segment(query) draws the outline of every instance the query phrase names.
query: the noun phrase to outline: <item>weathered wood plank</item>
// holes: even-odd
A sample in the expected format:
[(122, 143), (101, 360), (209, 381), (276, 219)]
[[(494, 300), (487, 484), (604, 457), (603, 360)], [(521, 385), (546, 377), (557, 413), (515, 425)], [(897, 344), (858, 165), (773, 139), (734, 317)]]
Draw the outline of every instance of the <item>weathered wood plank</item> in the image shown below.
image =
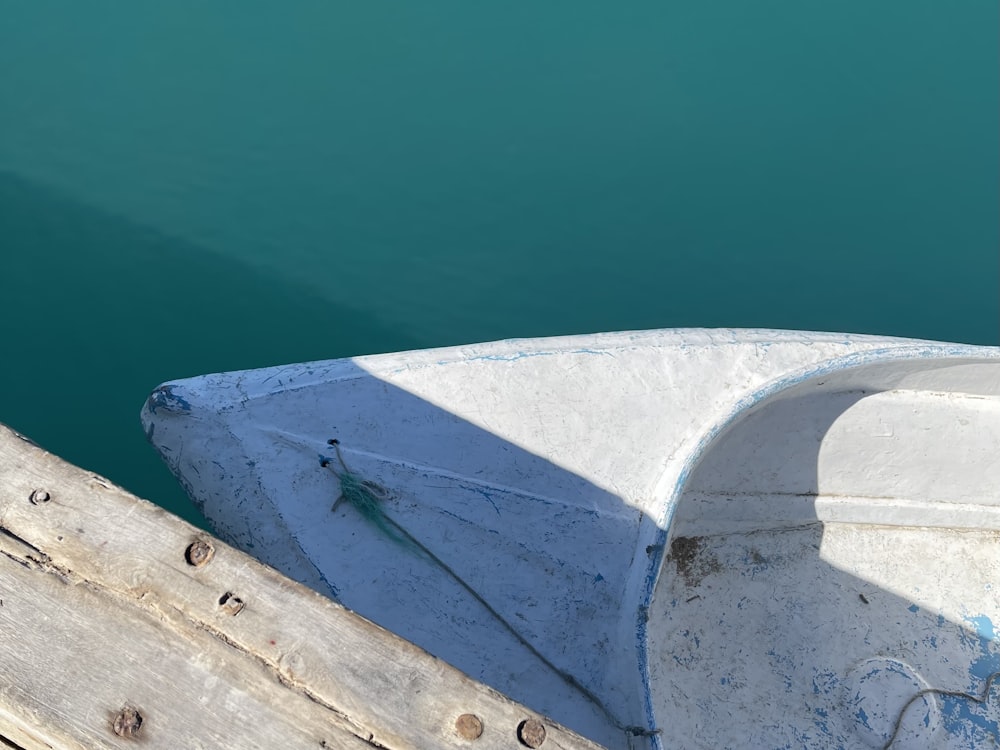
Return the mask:
[[(0, 695), (0, 736), (25, 748), (123, 747), (132, 739), (152, 747), (296, 747), (479, 748), (491, 750), (523, 748), (517, 728), (528, 719), (544, 727), (544, 747), (589, 750), (599, 747), (474, 681), (439, 660), (104, 479), (70, 465), (0, 425)], [(115, 720), (125, 735), (132, 707), (143, 719), (134, 738), (114, 734)]]
[(9, 723), (33, 726), (46, 746), (90, 748), (120, 747), (122, 741), (114, 733), (115, 714), (130, 705), (137, 710), (142, 722), (135, 735), (161, 747), (270, 747), (315, 748), (324, 742), (331, 747), (357, 750), (368, 747), (342, 718), (293, 690), (284, 689), (265, 665), (253, 659), (233, 658), (232, 647), (177, 615), (167, 625), (156, 613), (136, 606), (125, 598), (115, 597), (70, 573), (25, 559), (22, 564), (0, 544), (5, 556), (0, 565), (0, 588), (4, 593), (0, 617), (0, 631), (14, 634), (10, 656), (3, 657), (2, 700)]

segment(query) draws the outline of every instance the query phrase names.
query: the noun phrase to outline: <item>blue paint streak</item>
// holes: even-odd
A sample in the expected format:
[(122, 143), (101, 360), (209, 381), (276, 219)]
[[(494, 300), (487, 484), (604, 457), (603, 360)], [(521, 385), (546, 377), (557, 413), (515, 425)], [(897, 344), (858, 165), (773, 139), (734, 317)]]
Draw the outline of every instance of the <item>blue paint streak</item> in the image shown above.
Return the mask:
[(868, 723), (868, 718), (866, 713), (863, 708), (859, 708), (855, 714), (855, 715), (859, 722), (865, 726), (866, 728), (871, 729)]
[(498, 516), (502, 515), (491, 494), (483, 487), (476, 485), (461, 485), (463, 489), (473, 492), (479, 495), (488, 501)]
[(147, 400), (147, 406), (151, 414), (156, 414), (158, 409), (163, 409), (169, 412), (190, 413), (192, 408), (189, 402), (179, 395), (175, 393), (173, 385), (164, 385), (155, 389), (150, 395)]
[[(518, 352), (511, 354), (501, 354), (483, 355), (467, 358), (466, 362), (479, 361), (493, 361), (512, 362), (524, 359), (536, 357), (542, 357), (569, 354), (584, 354), (614, 357), (615, 355), (611, 351), (597, 350), (584, 348), (573, 350), (539, 351), (535, 352)], [(439, 365), (445, 365), (452, 364), (453, 361), (443, 360), (436, 363)]]
[(919, 612), (920, 608), (919, 606), (915, 604), (911, 604), (908, 608), (909, 611), (914, 613)]
[(828, 723), (829, 714), (827, 710), (818, 707), (814, 709), (814, 714), (820, 718), (814, 719), (813, 723), (816, 728), (824, 734), (828, 736), (831, 734)]
[(990, 735), (995, 739), (1000, 739), (1000, 725), (998, 721), (983, 714), (987, 707), (960, 697), (950, 696), (942, 696), (942, 713), (944, 720), (943, 726), (948, 735), (967, 741), (970, 747), (979, 746), (975, 739)]
[(989, 695), (984, 695), (983, 690), (990, 676), (1000, 671), (1000, 648), (997, 643), (996, 628), (990, 618), (983, 615), (962, 618), (972, 627), (973, 632), (967, 632), (963, 640), (966, 646), (978, 652), (979, 656), (969, 666), (970, 686), (966, 692), (986, 702), (982, 703), (958, 696), (942, 695), (942, 713), (944, 720), (944, 727), (948, 734), (965, 742), (969, 748), (981, 746), (990, 738), (995, 742), (1000, 740), (1000, 722), (997, 718), (1000, 694), (995, 683)]
[(996, 629), (990, 618), (984, 615), (980, 615), (975, 617), (967, 617), (963, 619), (973, 627), (980, 638), (990, 640), (997, 640)]
[(837, 691), (841, 691), (841, 681), (839, 675), (832, 671), (828, 670), (824, 670), (814, 675), (812, 682), (812, 691), (814, 695), (830, 695)]

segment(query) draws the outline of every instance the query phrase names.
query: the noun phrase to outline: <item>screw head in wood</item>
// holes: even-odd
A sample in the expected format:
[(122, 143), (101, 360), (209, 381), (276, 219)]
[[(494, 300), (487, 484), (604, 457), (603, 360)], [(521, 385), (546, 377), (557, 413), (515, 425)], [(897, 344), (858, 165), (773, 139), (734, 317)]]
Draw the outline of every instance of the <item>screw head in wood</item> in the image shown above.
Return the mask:
[(36, 506), (47, 502), (52, 498), (49, 492), (43, 489), (34, 489), (29, 496), (29, 501)]
[(546, 736), (546, 731), (544, 726), (540, 721), (533, 719), (528, 719), (523, 721), (518, 725), (517, 734), (519, 741), (528, 748), (536, 749), (542, 745)]
[(208, 563), (214, 555), (214, 547), (208, 542), (204, 540), (196, 540), (188, 546), (185, 552), (185, 558), (187, 563), (195, 567), (201, 567)]
[(467, 713), (459, 716), (456, 720), (455, 724), (456, 730), (462, 738), (470, 741), (478, 739), (483, 734), (483, 724), (481, 719), (473, 714)]
[(223, 612), (230, 616), (235, 616), (241, 612), (245, 605), (245, 602), (231, 592), (225, 592), (220, 598), (218, 603)]
[(121, 737), (130, 738), (136, 737), (140, 730), (143, 720), (142, 716), (135, 707), (126, 704), (118, 711), (113, 720), (112, 724), (112, 728), (115, 734)]

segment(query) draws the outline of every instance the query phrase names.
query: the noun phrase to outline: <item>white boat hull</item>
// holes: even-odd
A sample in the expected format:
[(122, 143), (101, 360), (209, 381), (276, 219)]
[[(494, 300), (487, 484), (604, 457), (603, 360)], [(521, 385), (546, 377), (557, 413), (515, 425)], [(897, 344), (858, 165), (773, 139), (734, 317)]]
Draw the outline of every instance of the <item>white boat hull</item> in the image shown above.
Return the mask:
[[(295, 365), (175, 381), (154, 390), (142, 414), (148, 435), (222, 537), (502, 691), (611, 748), (644, 742), (667, 747), (918, 747), (975, 747), (997, 733), (997, 699), (978, 702), (939, 691), (982, 697), (991, 674), (1000, 669), (997, 539), (1000, 535), (1000, 354), (993, 348), (871, 337), (767, 331), (672, 330), (518, 341)], [(383, 512), (434, 554), (400, 543), (345, 502), (330, 510), (340, 490), (335, 476), (320, 467), (336, 437), (352, 472), (388, 490)]]

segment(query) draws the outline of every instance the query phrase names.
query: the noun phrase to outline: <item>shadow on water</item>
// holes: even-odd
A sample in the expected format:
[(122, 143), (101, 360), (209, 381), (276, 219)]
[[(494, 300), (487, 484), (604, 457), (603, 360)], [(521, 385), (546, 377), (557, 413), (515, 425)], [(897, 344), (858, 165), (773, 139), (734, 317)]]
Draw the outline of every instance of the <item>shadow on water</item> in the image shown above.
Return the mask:
[(413, 348), (415, 343), (364, 315), (316, 297), (313, 293), (219, 256), (206, 249), (100, 211), (13, 174), (0, 172), (0, 294), (5, 312), (0, 327), (4, 367), (0, 368), (0, 419), (70, 461), (106, 475), (141, 496), (150, 498), (196, 523), (204, 523), (143, 439), (135, 414), (153, 386), (171, 377), (368, 352)]
[[(201, 499), (223, 537), (463, 670), (611, 748), (642, 745), (622, 727), (648, 727), (651, 708), (663, 747), (880, 747), (891, 734), (896, 717), (906, 714), (893, 748), (923, 747), (947, 734), (952, 747), (973, 748), (997, 735), (998, 706), (947, 695), (917, 696), (928, 686), (980, 695), (990, 674), (1000, 669), (1000, 648), (993, 627), (1000, 606), (990, 588), (991, 533), (971, 528), (953, 532), (914, 522), (885, 527), (863, 515), (880, 508), (879, 481), (898, 481), (877, 471), (883, 463), (914, 471), (935, 464), (924, 449), (938, 441), (962, 447), (990, 424), (980, 397), (916, 404), (892, 400), (897, 375), (871, 376), (873, 387), (846, 380), (814, 395), (815, 381), (766, 400), (721, 432), (694, 464), (669, 531), (658, 536), (655, 520), (582, 475), (613, 448), (597, 443), (590, 457), (558, 443), (598, 432), (584, 422), (611, 423), (605, 413), (616, 404), (593, 403), (587, 351), (561, 370), (557, 401), (535, 379), (522, 389), (516, 367), (477, 394), (455, 389), (447, 411), (420, 390), (421, 381), (369, 373), (348, 362), (327, 363), (305, 373), (271, 369), (234, 405), (245, 433), (208, 435), (211, 410), (232, 404), (223, 389), (189, 405), (182, 383), (151, 396), (156, 443), (179, 473), (209, 482)], [(348, 504), (329, 508), (341, 489), (316, 456), (336, 457), (324, 444), (334, 429), (351, 471), (386, 488), (385, 512), (435, 554), (437, 561), (390, 538)], [(673, 432), (649, 426), (646, 440), (610, 457), (635, 497), (656, 497), (658, 457), (674, 454)], [(473, 413), (503, 424), (505, 409), (525, 435), (543, 436), (550, 456), (582, 463), (557, 466), (499, 428), (496, 434), (460, 415)], [(977, 488), (991, 470), (974, 450), (966, 463), (941, 448), (942, 461), (967, 479), (948, 477), (944, 491)], [(830, 523), (820, 508), (829, 496), (851, 497), (860, 516)], [(211, 457), (177, 450), (186, 433), (216, 440)], [(956, 426), (930, 433), (936, 406), (946, 408)], [(604, 716), (564, 675), (586, 685), (608, 711)], [(639, 689), (643, 648), (652, 678), (649, 697)], [(900, 377), (941, 366), (919, 362), (901, 364)], [(899, 417), (892, 441), (885, 441), (882, 420)], [(648, 388), (650, 383), (622, 375), (621, 388)], [(662, 573), (651, 602), (645, 600), (662, 558)], [(848, 446), (848, 451), (827, 455), (831, 445)], [(997, 504), (984, 484), (982, 502)]]

